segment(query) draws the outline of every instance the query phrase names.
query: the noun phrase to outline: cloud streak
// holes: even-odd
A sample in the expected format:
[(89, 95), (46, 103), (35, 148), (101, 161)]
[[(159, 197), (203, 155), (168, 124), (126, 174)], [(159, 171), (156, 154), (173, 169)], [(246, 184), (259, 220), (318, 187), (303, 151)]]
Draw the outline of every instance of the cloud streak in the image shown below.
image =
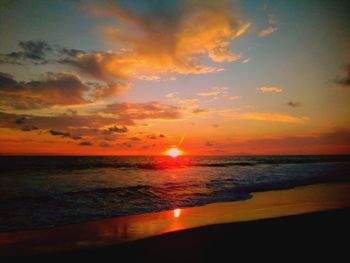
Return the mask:
[(266, 86), (258, 88), (256, 90), (263, 93), (279, 93), (283, 92), (283, 89), (279, 87), (264, 87)]

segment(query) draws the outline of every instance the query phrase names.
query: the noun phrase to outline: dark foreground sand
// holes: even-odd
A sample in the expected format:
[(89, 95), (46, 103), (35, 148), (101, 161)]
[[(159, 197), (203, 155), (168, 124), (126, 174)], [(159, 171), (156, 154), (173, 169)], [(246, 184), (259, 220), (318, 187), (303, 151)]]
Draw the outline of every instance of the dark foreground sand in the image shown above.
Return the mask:
[(262, 261), (287, 262), (291, 260), (298, 262), (321, 260), (326, 260), (330, 262), (348, 262), (350, 245), (350, 209), (343, 209), (324, 212), (319, 212), (308, 214), (247, 222), (215, 225), (174, 232), (146, 239), (113, 246), (79, 252), (46, 256), (36, 258), (45, 260), (60, 259), (81, 259), (101, 261), (106, 259), (118, 262), (231, 262)]
[(348, 256), (350, 233), (350, 183), (345, 183), (307, 186), (288, 190), (274, 191), (254, 194), (252, 199), (247, 201), (212, 204), (206, 206), (182, 209), (179, 214), (169, 211), (101, 220), (79, 224), (45, 229), (7, 233), (0, 233), (0, 256), (30, 256), (43, 261), (81, 259), (101, 261), (110, 260), (121, 262), (231, 262), (269, 259), (277, 262), (309, 260), (313, 262), (317, 259), (328, 260), (332, 262), (348, 261)]

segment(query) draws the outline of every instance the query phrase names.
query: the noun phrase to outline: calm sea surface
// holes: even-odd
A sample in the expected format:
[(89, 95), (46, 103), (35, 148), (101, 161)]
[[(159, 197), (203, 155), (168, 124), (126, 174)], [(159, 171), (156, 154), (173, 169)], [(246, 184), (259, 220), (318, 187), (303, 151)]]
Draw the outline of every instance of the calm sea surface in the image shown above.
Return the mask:
[(252, 192), (285, 189), (308, 184), (350, 180), (350, 156), (251, 156), (247, 157), (180, 157), (176, 158), (164, 157), (0, 157), (1, 172), (0, 177), (0, 231), (8, 231), (52, 226), (86, 221), (94, 219), (173, 209), (179, 207), (198, 206), (211, 203), (250, 199)]

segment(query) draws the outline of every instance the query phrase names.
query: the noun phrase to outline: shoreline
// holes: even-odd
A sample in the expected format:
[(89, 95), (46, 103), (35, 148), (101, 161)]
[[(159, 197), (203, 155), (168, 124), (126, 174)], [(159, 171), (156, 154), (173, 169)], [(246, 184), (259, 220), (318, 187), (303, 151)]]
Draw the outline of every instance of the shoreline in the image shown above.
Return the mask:
[(253, 222), (268, 219), (299, 215), (329, 210), (350, 208), (350, 183), (328, 183), (313, 185), (303, 186), (285, 190), (277, 190), (266, 192), (257, 192), (252, 194), (252, 198), (247, 200), (221, 203), (215, 203), (198, 207), (182, 208), (176, 212), (175, 210), (120, 217), (104, 219), (82, 223), (42, 229), (0, 233), (0, 255), (38, 255), (54, 253), (62, 253), (92, 250), (124, 243), (132, 243), (138, 240), (157, 237), (171, 232), (186, 231), (197, 228), (230, 223), (239, 224), (243, 222)]

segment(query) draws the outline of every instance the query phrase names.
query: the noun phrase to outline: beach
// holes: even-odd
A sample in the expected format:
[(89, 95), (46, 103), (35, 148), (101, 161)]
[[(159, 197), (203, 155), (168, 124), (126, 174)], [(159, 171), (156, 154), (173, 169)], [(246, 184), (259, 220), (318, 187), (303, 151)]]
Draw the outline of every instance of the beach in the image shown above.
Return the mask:
[[(335, 239), (336, 235), (347, 235), (348, 231), (347, 223), (349, 218), (350, 196), (350, 183), (330, 183), (298, 187), (293, 189), (254, 193), (251, 199), (242, 201), (218, 203), (189, 208), (181, 208), (173, 210), (99, 220), (78, 224), (32, 230), (9, 232), (0, 234), (0, 256), (36, 256), (45, 257), (58, 256), (62, 257), (75, 255), (80, 257), (91, 256), (121, 256), (140, 257), (157, 260), (156, 255), (173, 256), (168, 262), (186, 262), (175, 257), (187, 255), (189, 261), (201, 261), (201, 255), (223, 249), (229, 245), (240, 249), (234, 252), (229, 249), (226, 253), (237, 253), (241, 254), (249, 249), (258, 249), (271, 246), (275, 251), (276, 247), (284, 250), (296, 248), (288, 247), (296, 237), (299, 241), (293, 246), (310, 243), (308, 246), (333, 244), (341, 239)], [(274, 238), (270, 244), (264, 241), (267, 236)], [(287, 247), (282, 246), (283, 242)]]

